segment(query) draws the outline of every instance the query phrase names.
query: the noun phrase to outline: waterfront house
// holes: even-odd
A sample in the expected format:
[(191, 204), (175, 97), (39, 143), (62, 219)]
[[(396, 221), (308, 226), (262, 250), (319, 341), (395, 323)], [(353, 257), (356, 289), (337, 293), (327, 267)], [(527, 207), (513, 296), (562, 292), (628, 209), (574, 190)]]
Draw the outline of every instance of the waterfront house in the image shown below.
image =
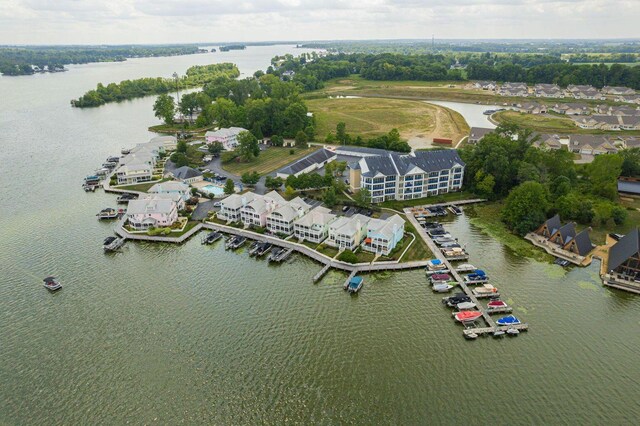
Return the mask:
[(132, 162), (121, 166), (117, 169), (116, 176), (118, 185), (126, 185), (152, 181), (152, 166), (146, 163), (140, 162)]
[[(372, 202), (377, 203), (387, 200), (406, 200), (426, 197), (461, 190), (465, 165), (455, 150), (437, 150), (435, 151), (419, 151), (408, 154), (401, 154), (387, 151), (382, 155), (370, 155), (365, 152), (365, 156), (356, 161), (349, 164), (350, 187), (353, 191), (365, 188), (369, 190)], [(351, 154), (357, 156), (359, 152), (355, 151)]]
[(230, 223), (235, 222), (239, 222), (241, 219), (241, 209), (255, 199), (256, 194), (252, 192), (248, 192), (243, 194), (232, 194), (222, 200), (220, 210), (217, 215), (217, 217)]
[(328, 231), (328, 237), (325, 241), (326, 244), (331, 246), (336, 247), (340, 250), (353, 250), (359, 246), (367, 234), (367, 225), (371, 218), (360, 214), (356, 214), (350, 217), (341, 217), (329, 224)]
[(178, 218), (178, 207), (174, 201), (167, 199), (162, 199), (153, 198), (149, 199), (130, 200), (127, 208), (127, 220), (130, 226), (137, 230), (143, 230), (151, 228), (168, 227), (174, 224)]
[(157, 160), (157, 154), (147, 150), (140, 150), (142, 149), (135, 150), (135, 147), (131, 152), (120, 159), (119, 165), (136, 164), (142, 163), (150, 166), (154, 168)]
[(381, 255), (389, 255), (403, 238), (404, 234), (405, 221), (397, 214), (385, 219), (371, 219), (367, 225), (367, 234), (363, 245), (363, 249)]
[(486, 135), (495, 131), (495, 129), (479, 127), (471, 127), (467, 142), (471, 144), (474, 144), (480, 142)]
[(636, 227), (629, 232), (617, 242), (609, 249), (607, 267), (608, 275), (605, 279), (605, 284), (611, 285), (636, 292), (640, 292), (640, 230)]
[(299, 197), (297, 197), (287, 202), (284, 202), (267, 215), (266, 220), (266, 226), (269, 231), (275, 234), (283, 234), (290, 235), (294, 233), (294, 221), (303, 217), (309, 212), (310, 206)]
[(203, 176), (201, 172), (197, 170), (187, 166), (183, 166), (179, 168), (170, 173), (174, 176), (174, 178), (186, 184), (191, 184), (197, 182), (203, 181)]
[(246, 129), (238, 127), (231, 127), (229, 128), (222, 128), (215, 131), (207, 131), (205, 134), (205, 139), (208, 144), (212, 144), (214, 142), (220, 142), (223, 146), (225, 150), (234, 150), (238, 144), (237, 138), (240, 133), (247, 131)]
[(168, 181), (155, 184), (148, 191), (148, 193), (153, 194), (177, 194), (185, 201), (190, 198), (191, 194), (190, 189), (188, 185), (182, 182), (174, 181)]
[(146, 200), (169, 200), (173, 201), (176, 205), (178, 210), (179, 211), (184, 209), (186, 204), (184, 198), (180, 194), (176, 193), (157, 193), (153, 194), (149, 194), (143, 197)]
[(277, 177), (284, 179), (291, 175), (295, 176), (299, 176), (300, 174), (309, 173), (322, 168), (327, 164), (334, 160), (338, 157), (335, 152), (324, 148), (321, 148), (306, 156), (284, 167), (277, 171)]
[(557, 229), (555, 233), (550, 236), (549, 241), (559, 245), (563, 246), (570, 242), (571, 239), (575, 238), (576, 234), (575, 229), (575, 224), (572, 222), (568, 222)]
[(580, 256), (585, 257), (593, 250), (594, 246), (590, 239), (588, 229), (584, 229), (573, 237), (568, 239), (568, 241), (564, 244), (563, 249), (564, 250), (571, 252)]
[(556, 232), (561, 226), (561, 222), (558, 213), (543, 223), (535, 232), (535, 233), (544, 237), (548, 239), (549, 238), (556, 233)]
[[(250, 201), (246, 201), (240, 208), (240, 221), (246, 226), (252, 226), (265, 227), (267, 224), (267, 216), (277, 208), (287, 202), (280, 194), (275, 191), (272, 191), (264, 195), (261, 195), (253, 193), (248, 193), (243, 195), (252, 194)], [(242, 196), (239, 200), (243, 200)]]
[(176, 136), (167, 135), (165, 136), (157, 136), (153, 138), (149, 142), (149, 144), (155, 145), (159, 147), (162, 147), (163, 151), (171, 151), (177, 149), (177, 140)]
[(630, 88), (617, 86), (604, 86), (602, 90), (603, 94), (616, 95), (634, 95), (636, 91)]
[(331, 213), (331, 210), (321, 206), (318, 206), (310, 211), (305, 215), (294, 220), (294, 232), (299, 241), (307, 241), (315, 243), (320, 243), (327, 238), (328, 232), (328, 227), (332, 222), (336, 220), (337, 216)]

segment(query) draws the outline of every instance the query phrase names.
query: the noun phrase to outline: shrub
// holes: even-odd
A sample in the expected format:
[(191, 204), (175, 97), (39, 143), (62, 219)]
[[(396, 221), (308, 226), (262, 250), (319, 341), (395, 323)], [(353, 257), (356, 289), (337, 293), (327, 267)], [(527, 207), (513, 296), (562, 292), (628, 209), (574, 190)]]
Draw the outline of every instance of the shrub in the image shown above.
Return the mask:
[(358, 258), (357, 255), (350, 250), (345, 250), (338, 256), (338, 260), (348, 263), (354, 264), (358, 262)]

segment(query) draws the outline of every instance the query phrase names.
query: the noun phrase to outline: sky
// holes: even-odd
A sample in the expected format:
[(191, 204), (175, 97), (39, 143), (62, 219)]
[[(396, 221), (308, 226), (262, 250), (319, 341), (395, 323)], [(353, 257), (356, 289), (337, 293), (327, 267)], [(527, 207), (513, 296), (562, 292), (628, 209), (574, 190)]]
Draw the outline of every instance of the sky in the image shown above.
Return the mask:
[(0, 44), (106, 44), (253, 41), (364, 39), (430, 39), (433, 33), (436, 39), (543, 38), (640, 38), (640, 0), (350, 0), (60, 0), (0, 0)]

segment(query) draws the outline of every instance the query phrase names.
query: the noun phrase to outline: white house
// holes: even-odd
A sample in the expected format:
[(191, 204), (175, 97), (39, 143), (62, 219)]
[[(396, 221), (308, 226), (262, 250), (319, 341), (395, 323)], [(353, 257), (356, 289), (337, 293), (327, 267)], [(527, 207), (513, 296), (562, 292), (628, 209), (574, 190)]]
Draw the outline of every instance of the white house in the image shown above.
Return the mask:
[(137, 183), (152, 181), (152, 173), (153, 169), (152, 166), (146, 163), (138, 162), (139, 163), (131, 162), (133, 163), (126, 164), (119, 167), (116, 172), (117, 181), (118, 185), (136, 184)]
[[(252, 194), (249, 201), (246, 201), (240, 209), (240, 215), (239, 220), (246, 226), (252, 226), (265, 227), (267, 224), (267, 216), (286, 201), (282, 196), (275, 191), (272, 191), (264, 195), (261, 195), (253, 193), (247, 193), (242, 195)], [(223, 201), (223, 206), (227, 200), (234, 196), (231, 196), (224, 200)]]
[(228, 128), (222, 128), (215, 131), (207, 131), (205, 134), (206, 143), (210, 144), (214, 142), (221, 142), (225, 150), (233, 150), (238, 144), (237, 138), (240, 133), (247, 131), (246, 129), (237, 127), (232, 127)]
[(331, 213), (330, 209), (320, 206), (318, 206), (310, 211), (305, 215), (299, 218), (294, 221), (294, 235), (301, 241), (309, 241), (315, 243), (320, 243), (327, 238), (328, 232), (328, 227), (332, 222), (336, 220), (337, 216)]
[(153, 194), (177, 194), (185, 201), (190, 198), (191, 194), (190, 189), (188, 185), (182, 182), (174, 181), (168, 181), (155, 184), (148, 191), (148, 193)]
[(220, 218), (229, 222), (237, 222), (241, 220), (241, 209), (255, 199), (256, 194), (252, 192), (248, 192), (243, 194), (234, 194), (230, 195), (221, 201), (221, 208), (217, 215)]
[(311, 207), (299, 197), (297, 197), (292, 200), (285, 203), (277, 207), (267, 215), (266, 222), (266, 226), (269, 231), (276, 234), (280, 233), (290, 235), (294, 233), (294, 221), (301, 218), (307, 214), (310, 208)]
[(153, 199), (147, 199), (133, 200), (129, 201), (127, 211), (127, 219), (130, 226), (137, 230), (142, 230), (154, 227), (167, 227), (175, 223), (178, 218), (178, 209), (176, 203), (168, 199)]
[(180, 194), (176, 193), (157, 193), (155, 194), (149, 194), (143, 197), (143, 199), (148, 200), (170, 200), (176, 204), (178, 210), (183, 210), (186, 205), (185, 200)]

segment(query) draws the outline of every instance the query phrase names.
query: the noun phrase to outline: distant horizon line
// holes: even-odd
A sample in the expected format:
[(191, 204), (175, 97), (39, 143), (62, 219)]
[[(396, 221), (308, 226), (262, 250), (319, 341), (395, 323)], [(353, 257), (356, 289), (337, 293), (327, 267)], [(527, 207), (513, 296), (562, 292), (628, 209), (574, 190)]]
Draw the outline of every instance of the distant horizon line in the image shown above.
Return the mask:
[(504, 43), (523, 42), (613, 42), (640, 42), (640, 38), (636, 37), (619, 37), (617, 38), (439, 38), (407, 38), (365, 39), (321, 39), (299, 40), (231, 41), (182, 42), (126, 43), (75, 43), (71, 44), (59, 43), (18, 43), (0, 44), (0, 48), (13, 47), (59, 47), (80, 46), (84, 47), (99, 46), (170, 46), (193, 45), (231, 45), (235, 44), (256, 45), (297, 44), (322, 43), (365, 42), (420, 42), (440, 44), (445, 43), (459, 43), (463, 42), (472, 43), (500, 42)]

